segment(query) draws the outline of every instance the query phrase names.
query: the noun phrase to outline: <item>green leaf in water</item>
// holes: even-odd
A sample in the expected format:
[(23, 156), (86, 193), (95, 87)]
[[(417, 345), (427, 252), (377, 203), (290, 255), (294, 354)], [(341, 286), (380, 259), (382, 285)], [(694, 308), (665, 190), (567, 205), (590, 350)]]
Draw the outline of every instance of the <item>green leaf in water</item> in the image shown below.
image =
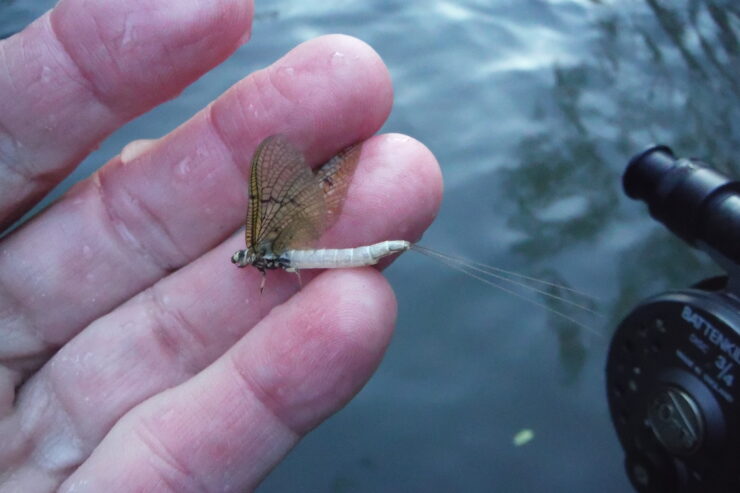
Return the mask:
[(513, 438), (513, 444), (518, 447), (524, 445), (533, 440), (535, 435), (533, 430), (529, 429), (523, 429), (517, 432)]

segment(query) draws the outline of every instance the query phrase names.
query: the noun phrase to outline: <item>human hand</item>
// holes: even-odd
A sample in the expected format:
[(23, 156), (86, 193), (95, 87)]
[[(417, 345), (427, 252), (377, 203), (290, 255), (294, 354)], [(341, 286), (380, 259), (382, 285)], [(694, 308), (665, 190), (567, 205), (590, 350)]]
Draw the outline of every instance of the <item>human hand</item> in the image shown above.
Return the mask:
[[(234, 250), (243, 247), (243, 234), (232, 234), (244, 220), (250, 157), (262, 137), (284, 132), (318, 165), (346, 145), (368, 138), (341, 217), (321, 243), (341, 248), (390, 239), (416, 239), (432, 220), (441, 197), (441, 179), (434, 156), (415, 140), (395, 135), (373, 136), (389, 113), (393, 94), (386, 68), (368, 45), (344, 36), (326, 36), (302, 44), (271, 66), (247, 77), (174, 131), (158, 140), (133, 142), (92, 176), (0, 243), (0, 491), (203, 491), (252, 489), (304, 434), (341, 407), (360, 389), (377, 365), (392, 334), (396, 303), (386, 280), (373, 268), (304, 273), (302, 290), (289, 273), (271, 272), (264, 294), (259, 296), (260, 272), (235, 268), (229, 260)], [(0, 223), (7, 227), (68, 173), (108, 134), (125, 122), (168, 99), (225, 58), (245, 40), (252, 15), (251, 3), (240, 0), (147, 1), (63, 0), (52, 11), (0, 45)]]

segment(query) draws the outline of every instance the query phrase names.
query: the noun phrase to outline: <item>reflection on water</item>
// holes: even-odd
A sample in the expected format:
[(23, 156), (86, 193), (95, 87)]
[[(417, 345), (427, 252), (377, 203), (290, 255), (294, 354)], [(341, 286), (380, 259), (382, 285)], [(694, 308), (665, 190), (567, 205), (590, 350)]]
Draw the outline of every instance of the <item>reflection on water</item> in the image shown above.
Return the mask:
[[(625, 222), (625, 211), (619, 208), (620, 192), (615, 186), (628, 156), (652, 142), (667, 142), (680, 154), (700, 154), (720, 170), (736, 176), (740, 171), (735, 155), (740, 140), (739, 75), (738, 8), (734, 2), (686, 2), (678, 8), (672, 3), (646, 0), (647, 11), (610, 12), (599, 18), (591, 57), (574, 66), (553, 68), (553, 84), (550, 94), (533, 109), (534, 118), (547, 121), (540, 132), (519, 142), (519, 166), (505, 172), (507, 188), (521, 213), (511, 217), (509, 225), (527, 236), (514, 247), (531, 258), (547, 257), (578, 242), (593, 244), (617, 222)], [(633, 299), (669, 286), (682, 286), (711, 269), (705, 257), (668, 238), (658, 225), (656, 230), (638, 240), (612, 260), (625, 267), (619, 277), (621, 295), (613, 314), (623, 313)], [(588, 204), (577, 212), (557, 221), (541, 219), (540, 212), (552, 204), (576, 195)]]
[[(548, 258), (579, 243), (591, 249), (614, 229), (627, 226), (636, 212), (620, 209), (621, 192), (617, 187), (627, 156), (653, 142), (669, 142), (678, 154), (699, 152), (716, 167), (735, 176), (740, 171), (734, 154), (740, 139), (740, 113), (738, 105), (738, 65), (737, 7), (711, 2), (688, 2), (679, 8), (653, 0), (646, 0), (647, 11), (639, 9), (601, 14), (596, 23), (597, 32), (590, 55), (575, 66), (553, 66), (553, 87), (532, 108), (533, 119), (544, 122), (536, 133), (522, 138), (517, 145), (518, 164), (503, 173), (509, 197), (518, 207), (507, 224), (523, 236), (512, 248), (533, 260)], [(713, 273), (717, 268), (703, 255), (692, 250), (656, 226), (604, 261), (617, 263), (622, 267), (616, 279), (619, 293), (607, 309), (612, 325), (641, 298), (669, 287), (683, 287)], [(562, 366), (572, 376), (583, 368), (584, 351), (578, 331), (553, 318), (549, 323), (557, 328)], [(543, 218), (542, 212), (575, 197), (584, 203), (577, 210), (557, 219)], [(637, 215), (647, 214), (638, 207)]]
[[(740, 147), (739, 64), (740, 8), (736, 0), (519, 0), (446, 0), (427, 4), (389, 0), (361, 3), (338, 0), (316, 4), (276, 0), (265, 6), (258, 2), (252, 41), (177, 99), (119, 131), (79, 168), (72, 181), (88, 174), (132, 139), (163, 135), (252, 69), (264, 66), (302, 40), (329, 32), (344, 32), (362, 38), (378, 50), (391, 69), (396, 93), (396, 105), (385, 130), (411, 134), (431, 147), (443, 167), (447, 190), (440, 216), (421, 243), (435, 249), (570, 285), (594, 294), (606, 319), (586, 322), (606, 335), (599, 339), (556, 316), (492, 291), (420, 256), (406, 255), (388, 271), (399, 298), (399, 328), (383, 364), (371, 382), (345, 410), (315, 431), (266, 481), (261, 491), (584, 491), (629, 492), (622, 470), (622, 454), (608, 418), (603, 377), (608, 337), (620, 316), (646, 296), (671, 287), (684, 287), (715, 272), (710, 263), (649, 219), (644, 206), (624, 198), (620, 176), (629, 157), (654, 141), (671, 145), (678, 155), (700, 156), (728, 174), (740, 174), (734, 151)], [(53, 1), (0, 2), (0, 33), (12, 32), (52, 5)], [(532, 429), (536, 438), (523, 447), (513, 447), (511, 438), (521, 429)]]

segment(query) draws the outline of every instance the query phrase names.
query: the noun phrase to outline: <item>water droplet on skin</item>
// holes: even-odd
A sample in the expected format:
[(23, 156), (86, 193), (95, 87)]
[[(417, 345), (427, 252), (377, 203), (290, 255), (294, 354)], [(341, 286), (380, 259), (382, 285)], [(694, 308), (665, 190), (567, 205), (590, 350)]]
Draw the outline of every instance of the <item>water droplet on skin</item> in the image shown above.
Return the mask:
[(82, 248), (82, 252), (83, 258), (89, 259), (92, 255), (92, 250), (90, 246), (88, 245), (84, 245)]
[(412, 139), (406, 135), (402, 134), (394, 133), (392, 133), (385, 136), (386, 140), (393, 143), (403, 143), (410, 142)]
[(346, 58), (344, 54), (340, 52), (336, 51), (331, 55), (331, 64), (333, 65), (337, 65), (346, 63)]
[(180, 177), (185, 177), (189, 175), (191, 171), (190, 158), (186, 157), (179, 161), (176, 167), (176, 174)]
[(0, 131), (0, 156), (2, 156), (6, 162), (20, 162), (18, 157), (19, 151), (22, 147), (21, 143), (5, 132)]
[(47, 66), (43, 66), (42, 70), (41, 71), (41, 80), (43, 84), (49, 83), (52, 77), (52, 72), (51, 68)]
[(79, 493), (84, 492), (91, 491), (89, 487), (89, 480), (83, 479), (84, 480), (79, 480), (75, 482), (69, 483), (71, 482), (65, 482), (65, 491), (68, 493)]
[(120, 158), (123, 164), (128, 164), (137, 158), (152, 146), (156, 141), (156, 139), (138, 139), (140, 140), (135, 140), (126, 145), (121, 151)]
[(279, 68), (279, 73), (280, 71), (281, 75), (285, 75), (291, 77), (294, 75), (295, 71), (296, 70), (292, 67), (288, 66), (284, 66)]
[(123, 47), (135, 40), (135, 32), (136, 20), (131, 17), (133, 16), (126, 16), (124, 23), (124, 30), (122, 34), (121, 39), (120, 46)]

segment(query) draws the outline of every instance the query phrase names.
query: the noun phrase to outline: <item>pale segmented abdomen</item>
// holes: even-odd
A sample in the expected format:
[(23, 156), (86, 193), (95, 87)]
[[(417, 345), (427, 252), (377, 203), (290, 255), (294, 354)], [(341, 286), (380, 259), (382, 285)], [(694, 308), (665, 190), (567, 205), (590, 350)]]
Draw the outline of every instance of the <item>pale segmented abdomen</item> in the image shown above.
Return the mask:
[(289, 262), (288, 269), (340, 268), (374, 265), (383, 257), (411, 249), (411, 242), (400, 240), (390, 240), (371, 245), (353, 248), (337, 249), (290, 250), (283, 253), (281, 257)]

